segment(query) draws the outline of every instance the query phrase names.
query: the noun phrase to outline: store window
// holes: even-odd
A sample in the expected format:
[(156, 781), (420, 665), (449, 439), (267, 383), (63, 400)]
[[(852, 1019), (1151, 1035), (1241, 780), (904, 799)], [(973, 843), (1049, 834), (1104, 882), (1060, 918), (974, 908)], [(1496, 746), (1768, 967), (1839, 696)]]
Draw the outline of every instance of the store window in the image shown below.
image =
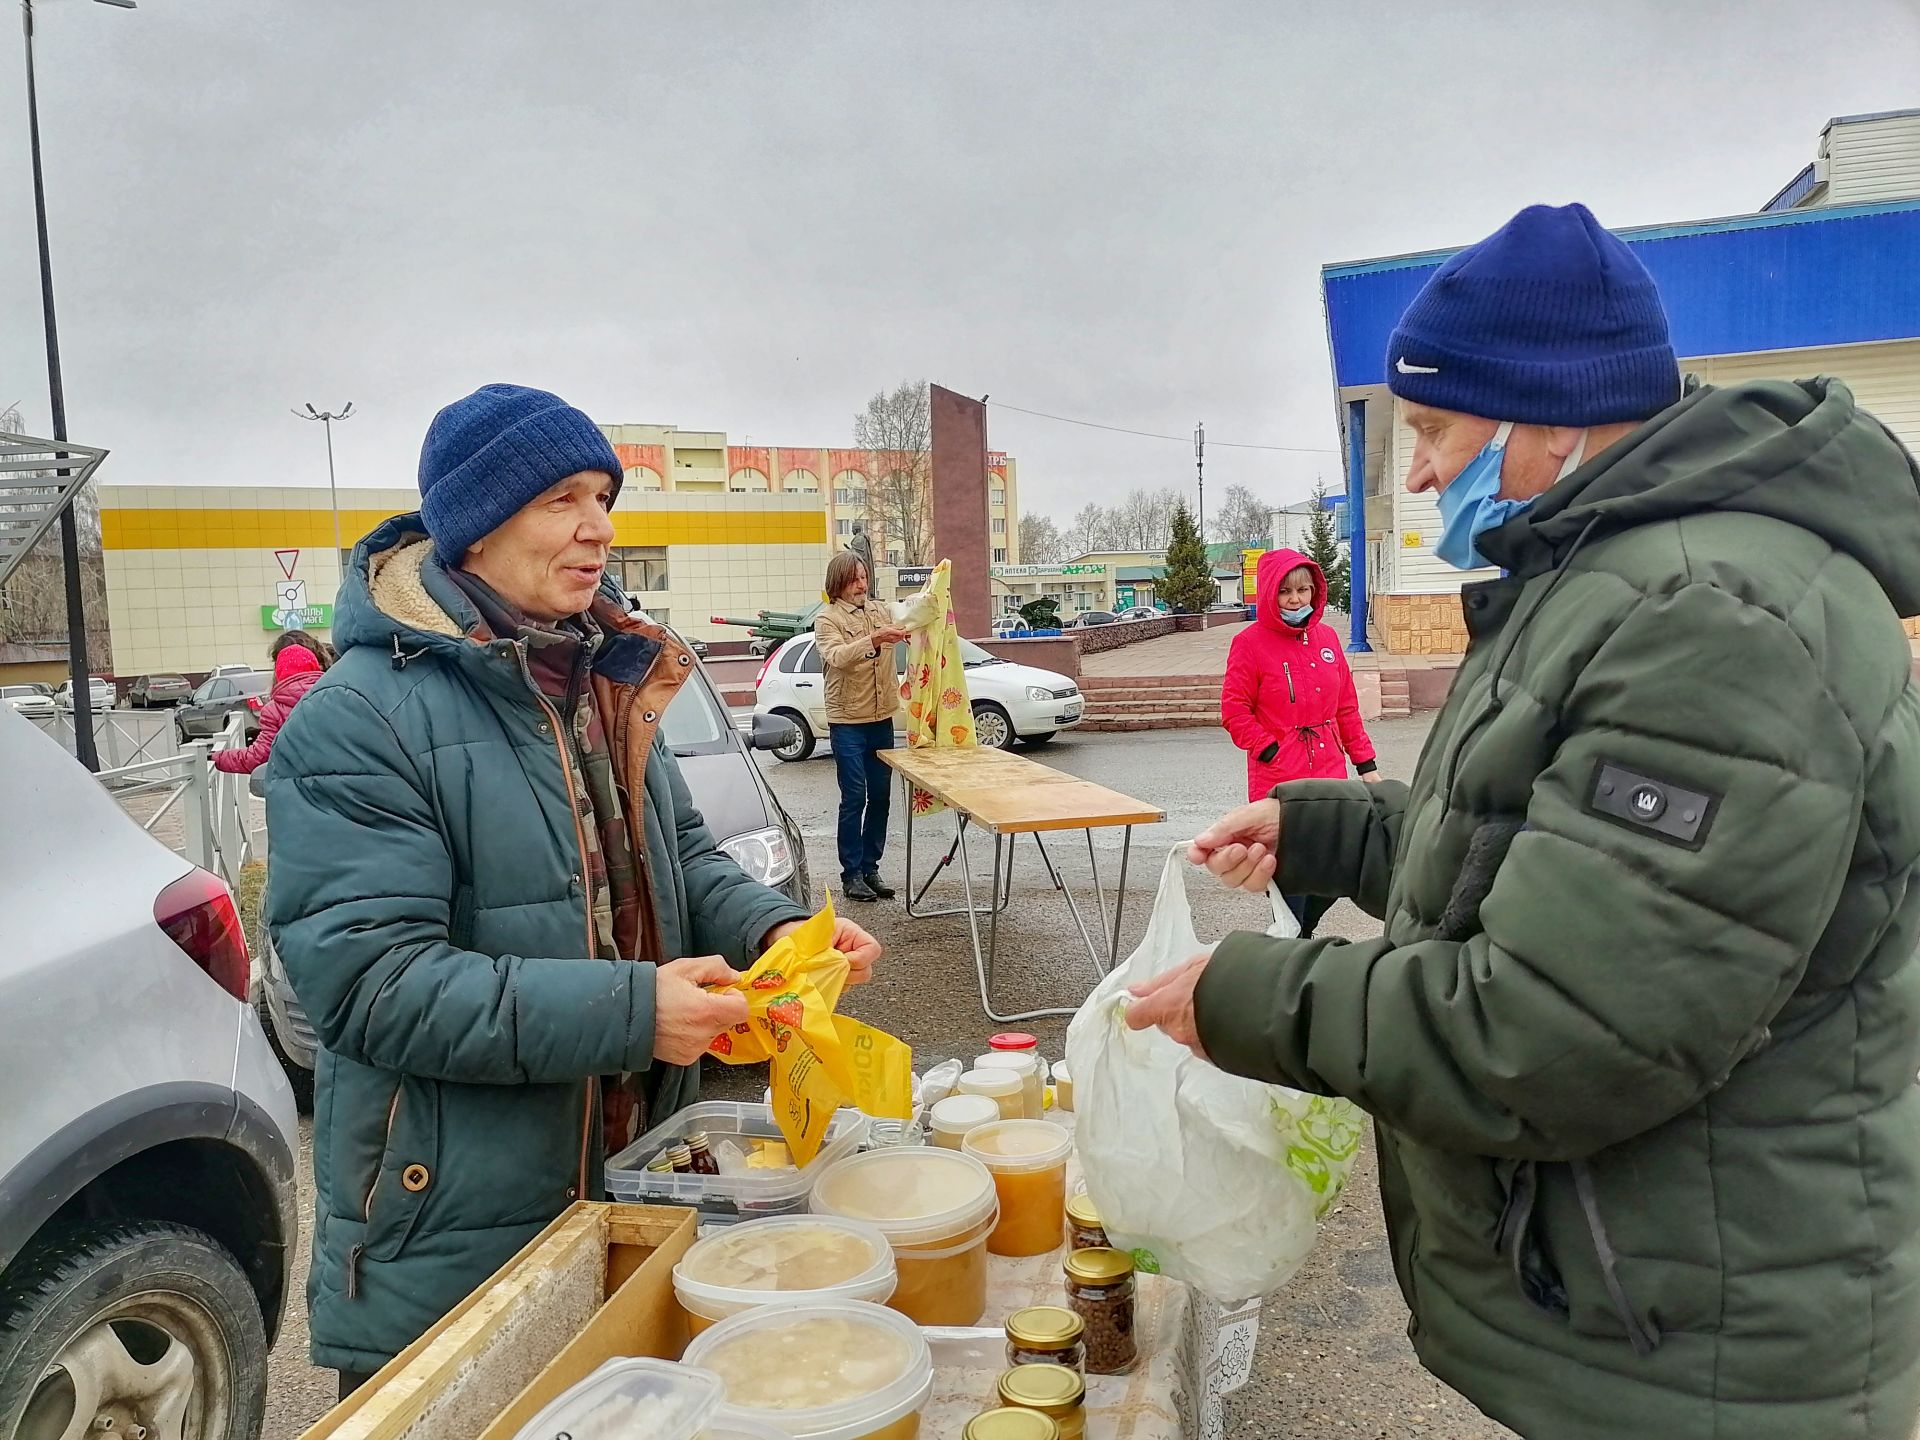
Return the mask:
[[(670, 588), (666, 546), (651, 547), (615, 547), (610, 550), (609, 567), (623, 590), (629, 594), (640, 594), (651, 591), (664, 591)], [(659, 612), (648, 606), (649, 613), (658, 616)]]

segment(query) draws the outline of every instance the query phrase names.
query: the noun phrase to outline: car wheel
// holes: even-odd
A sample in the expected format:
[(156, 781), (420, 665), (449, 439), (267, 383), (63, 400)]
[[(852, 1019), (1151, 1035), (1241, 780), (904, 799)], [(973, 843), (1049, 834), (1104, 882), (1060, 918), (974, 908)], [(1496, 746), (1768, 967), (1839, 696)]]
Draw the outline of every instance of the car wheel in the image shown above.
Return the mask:
[(788, 721), (792, 729), (792, 737), (787, 743), (773, 749), (772, 753), (782, 762), (795, 763), (811, 758), (816, 745), (816, 740), (806, 719), (795, 711), (783, 709), (772, 712), (776, 717)]
[(1030, 747), (1038, 747), (1051, 743), (1056, 737), (1058, 732), (1045, 732), (1021, 737), (1023, 743)]
[(89, 1223), (54, 1235), (12, 1263), (0, 1288), (0, 1433), (19, 1440), (49, 1440), (89, 1432), (184, 1440), (251, 1440), (263, 1423), (267, 1376), (267, 1344), (260, 1305), (237, 1259), (208, 1235), (184, 1225), (145, 1219)]
[(977, 740), (980, 745), (1001, 750), (1008, 750), (1013, 747), (1016, 737), (1008, 712), (995, 703), (982, 701), (973, 703), (972, 710)]

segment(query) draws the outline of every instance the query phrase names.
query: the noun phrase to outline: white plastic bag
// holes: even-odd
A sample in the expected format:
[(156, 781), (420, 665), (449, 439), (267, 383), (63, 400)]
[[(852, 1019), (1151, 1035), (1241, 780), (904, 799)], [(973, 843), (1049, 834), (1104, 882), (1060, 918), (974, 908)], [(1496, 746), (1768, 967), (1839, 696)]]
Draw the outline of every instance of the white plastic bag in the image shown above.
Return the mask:
[[(1232, 1076), (1199, 1059), (1158, 1029), (1130, 1032), (1122, 1021), (1128, 989), (1209, 949), (1196, 937), (1186, 887), (1185, 844), (1169, 855), (1145, 936), (1136, 950), (1098, 986), (1070, 1023), (1065, 1052), (1075, 1083), (1076, 1142), (1087, 1188), (1114, 1245), (1133, 1252), (1138, 1268), (1172, 1275), (1225, 1305), (1264, 1296), (1288, 1282), (1311, 1250), (1319, 1218), (1331, 1209), (1350, 1174), (1362, 1136), (1363, 1113), (1350, 1103)], [(1298, 934), (1297, 921), (1273, 891), (1274, 925), (1268, 933), (1285, 939)]]

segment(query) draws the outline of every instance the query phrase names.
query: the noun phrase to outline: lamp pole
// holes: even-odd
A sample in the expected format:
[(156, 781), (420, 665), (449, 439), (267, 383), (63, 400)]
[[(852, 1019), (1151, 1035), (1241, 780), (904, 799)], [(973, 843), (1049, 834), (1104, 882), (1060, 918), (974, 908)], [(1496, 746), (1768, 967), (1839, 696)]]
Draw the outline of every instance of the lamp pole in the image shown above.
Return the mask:
[[(21, 0), (25, 49), (29, 136), (53, 439), (60, 442), (68, 438), (55, 309), (37, 107), (37, 94), (34, 64), (34, 16), (32, 0)], [(92, 772), (99, 769), (94, 732), (84, 599), (76, 511), (77, 492), (61, 510), (60, 522), (68, 632), (76, 758)], [(121, 9), (136, 9), (136, 0), (97, 0)]]
[(330, 504), (332, 511), (335, 568), (343, 573), (344, 563), (341, 558), (341, 535), (333, 449), (331, 441), (331, 424), (351, 417), (355, 408), (350, 400), (340, 412), (318, 411), (309, 401), (304, 408), (292, 411), (298, 418), (320, 421), (325, 429), (329, 476)]
[(1205, 545), (1204, 506), (1204, 423), (1197, 423), (1195, 431), (1196, 470), (1198, 493), (1198, 528), (1201, 541)]

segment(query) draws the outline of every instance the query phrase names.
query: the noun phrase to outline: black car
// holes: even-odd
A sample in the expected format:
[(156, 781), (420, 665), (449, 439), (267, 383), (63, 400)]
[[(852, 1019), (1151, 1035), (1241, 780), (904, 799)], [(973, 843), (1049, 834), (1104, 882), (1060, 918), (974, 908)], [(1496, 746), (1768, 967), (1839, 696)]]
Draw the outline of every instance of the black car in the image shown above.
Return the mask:
[(148, 674), (137, 677), (131, 684), (128, 695), (129, 704), (136, 708), (148, 708), (178, 704), (191, 698), (194, 689), (183, 676), (176, 674)]
[(216, 675), (206, 680), (176, 709), (174, 724), (176, 736), (180, 741), (217, 736), (227, 723), (228, 716), (238, 711), (246, 715), (245, 733), (249, 741), (258, 731), (258, 710), (271, 689), (272, 675), (266, 672), (251, 672), (243, 675)]
[[(791, 740), (792, 724), (774, 716), (756, 716), (751, 733), (742, 735), (704, 668), (697, 666), (669, 704), (662, 719), (661, 737), (678, 761), (691, 796), (719, 846), (752, 877), (779, 890), (804, 909), (813, 909), (804, 845), (800, 829), (775, 796), (750, 751), (776, 749)], [(285, 1067), (303, 1111), (311, 1108), (317, 1038), (292, 989), (263, 921), (255, 945), (261, 961), (253, 998), (269, 1040)]]

